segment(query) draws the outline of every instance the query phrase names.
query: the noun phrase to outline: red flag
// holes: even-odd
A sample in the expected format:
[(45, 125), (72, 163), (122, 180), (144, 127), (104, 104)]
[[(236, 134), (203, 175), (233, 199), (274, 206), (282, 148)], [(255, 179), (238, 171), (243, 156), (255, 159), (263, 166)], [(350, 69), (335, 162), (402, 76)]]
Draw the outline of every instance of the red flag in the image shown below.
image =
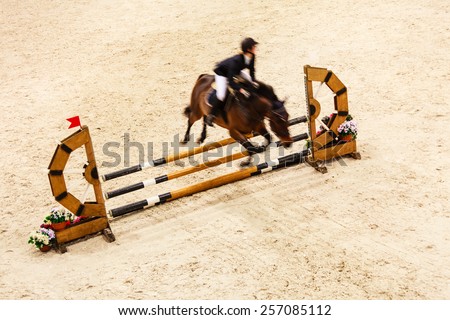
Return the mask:
[(69, 129), (74, 127), (79, 126), (81, 127), (80, 119), (79, 116), (76, 116), (71, 118), (65, 119), (71, 122), (70, 127), (69, 125)]

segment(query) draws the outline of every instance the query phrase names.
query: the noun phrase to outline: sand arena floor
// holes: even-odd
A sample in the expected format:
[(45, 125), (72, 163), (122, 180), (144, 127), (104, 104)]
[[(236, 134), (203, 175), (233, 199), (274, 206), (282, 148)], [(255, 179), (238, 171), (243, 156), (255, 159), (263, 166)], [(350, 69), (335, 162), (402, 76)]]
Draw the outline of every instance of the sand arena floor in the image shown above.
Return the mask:
[[(406, 0), (382, 2), (376, 1), (247, 1), (244, 7), (240, 1), (82, 1), (61, 2), (45, 1), (3, 1), (1, 5), (0, 96), (2, 127), (0, 143), (1, 150), (0, 299), (450, 299), (450, 203), (450, 144), (445, 132), (450, 120), (449, 4), (442, 1)], [(331, 68), (348, 88), (350, 112), (359, 125), (358, 146), (363, 159), (329, 162), (329, 174), (321, 175), (305, 164), (238, 182), (111, 221), (117, 241), (107, 244), (100, 236), (71, 246), (66, 254), (41, 253), (27, 244), (28, 234), (37, 228), (50, 208), (56, 205), (48, 183), (47, 168), (57, 142), (72, 132), (65, 119), (77, 115), (90, 128), (100, 172), (110, 172), (111, 157), (104, 152), (104, 146), (113, 141), (123, 146), (125, 137), (144, 146), (143, 157), (160, 157), (166, 144), (185, 133), (186, 120), (182, 114), (197, 75), (211, 72), (216, 62), (237, 52), (241, 38), (251, 36), (258, 40), (257, 78), (273, 85), (279, 97), (290, 96), (286, 105), (291, 117), (305, 115), (303, 64)], [(237, 162), (231, 167), (224, 166), (137, 192), (107, 205), (123, 204), (236, 170)], [(178, 168), (173, 165), (124, 178), (120, 183), (129, 184)], [(122, 158), (116, 169), (139, 162), (139, 148), (131, 148), (127, 159), (122, 148), (117, 149)], [(84, 189), (81, 177), (73, 176), (68, 184), (78, 196)], [(209, 129), (208, 142), (228, 137), (224, 129)], [(46, 285), (52, 276), (66, 279), (55, 287)], [(69, 166), (77, 169), (84, 157), (76, 154)], [(323, 106), (329, 106), (332, 98), (323, 91)], [(292, 130), (294, 134), (306, 131), (304, 124)], [(202, 126), (196, 124), (192, 130), (198, 135)], [(292, 150), (304, 147), (300, 142)]]

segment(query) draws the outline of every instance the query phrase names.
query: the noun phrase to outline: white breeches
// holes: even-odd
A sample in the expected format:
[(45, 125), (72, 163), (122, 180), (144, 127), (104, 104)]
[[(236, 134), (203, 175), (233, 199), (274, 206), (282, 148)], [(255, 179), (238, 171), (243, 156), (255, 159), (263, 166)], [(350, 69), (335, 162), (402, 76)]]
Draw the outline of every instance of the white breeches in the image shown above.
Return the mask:
[(220, 76), (216, 74), (215, 76), (216, 90), (216, 94), (218, 99), (223, 102), (225, 98), (227, 89), (228, 81), (226, 77)]
[[(216, 90), (216, 94), (218, 99), (223, 102), (226, 96), (228, 84), (228, 80), (226, 77), (220, 76), (216, 74), (215, 76)], [(247, 72), (241, 71), (240, 74), (243, 78), (250, 82), (252, 82), (252, 80), (250, 76)]]

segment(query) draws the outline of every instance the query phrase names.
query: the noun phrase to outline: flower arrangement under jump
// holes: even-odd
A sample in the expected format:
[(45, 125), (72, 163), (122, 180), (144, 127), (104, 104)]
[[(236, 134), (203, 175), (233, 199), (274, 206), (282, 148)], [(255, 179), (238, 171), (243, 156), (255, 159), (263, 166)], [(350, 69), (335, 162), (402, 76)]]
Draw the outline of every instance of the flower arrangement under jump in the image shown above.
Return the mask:
[(40, 229), (35, 231), (30, 234), (28, 242), (30, 244), (34, 244), (37, 249), (41, 249), (45, 246), (52, 246), (55, 240), (55, 232), (51, 229), (44, 228), (40, 228)]
[(35, 245), (36, 248), (44, 252), (50, 250), (57, 242), (56, 236), (58, 231), (60, 231), (64, 229), (68, 226), (79, 223), (88, 218), (84, 216), (77, 216), (73, 214), (69, 211), (63, 208), (55, 207), (50, 210), (50, 214), (45, 217), (43, 222), (40, 226), (40, 229), (31, 233), (28, 239), (28, 243)]
[(356, 139), (358, 131), (357, 124), (350, 115), (348, 115), (345, 122), (344, 122), (339, 126), (337, 130), (341, 138), (342, 137), (343, 137), (351, 135), (352, 139)]
[(51, 215), (46, 216), (44, 220), (44, 224), (52, 224), (64, 222), (68, 222), (70, 223), (74, 220), (75, 216), (70, 212), (62, 208), (61, 208), (56, 207), (51, 209), (50, 214)]

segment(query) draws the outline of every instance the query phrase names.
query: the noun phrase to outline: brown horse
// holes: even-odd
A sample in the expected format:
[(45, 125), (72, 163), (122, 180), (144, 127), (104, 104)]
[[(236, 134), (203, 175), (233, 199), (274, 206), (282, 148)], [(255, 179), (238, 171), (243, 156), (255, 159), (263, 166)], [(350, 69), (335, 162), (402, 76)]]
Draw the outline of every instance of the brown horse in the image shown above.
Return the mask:
[[(293, 141), (289, 133), (288, 118), (289, 116), (284, 106), (284, 101), (280, 101), (274, 92), (272, 87), (258, 81), (259, 87), (255, 90), (250, 84), (247, 89), (252, 92), (249, 98), (244, 98), (240, 93), (232, 94), (227, 99), (225, 112), (219, 114), (214, 121), (217, 125), (229, 130), (230, 136), (240, 143), (249, 153), (250, 155), (264, 151), (267, 146), (271, 143), (271, 137), (265, 126), (264, 120), (267, 118), (269, 122), (271, 130), (278, 136), (285, 147), (289, 147)], [(203, 117), (203, 129), (200, 139), (197, 141), (202, 144), (206, 137), (206, 127), (205, 118), (211, 109), (206, 100), (214, 79), (213, 75), (201, 74), (196, 82), (191, 95), (191, 103), (185, 108), (184, 113), (188, 118), (188, 127), (182, 143), (188, 143), (191, 126), (197, 121)], [(252, 144), (246, 137), (246, 135), (255, 132), (263, 136), (266, 140), (267, 144), (263, 146), (257, 146)]]

